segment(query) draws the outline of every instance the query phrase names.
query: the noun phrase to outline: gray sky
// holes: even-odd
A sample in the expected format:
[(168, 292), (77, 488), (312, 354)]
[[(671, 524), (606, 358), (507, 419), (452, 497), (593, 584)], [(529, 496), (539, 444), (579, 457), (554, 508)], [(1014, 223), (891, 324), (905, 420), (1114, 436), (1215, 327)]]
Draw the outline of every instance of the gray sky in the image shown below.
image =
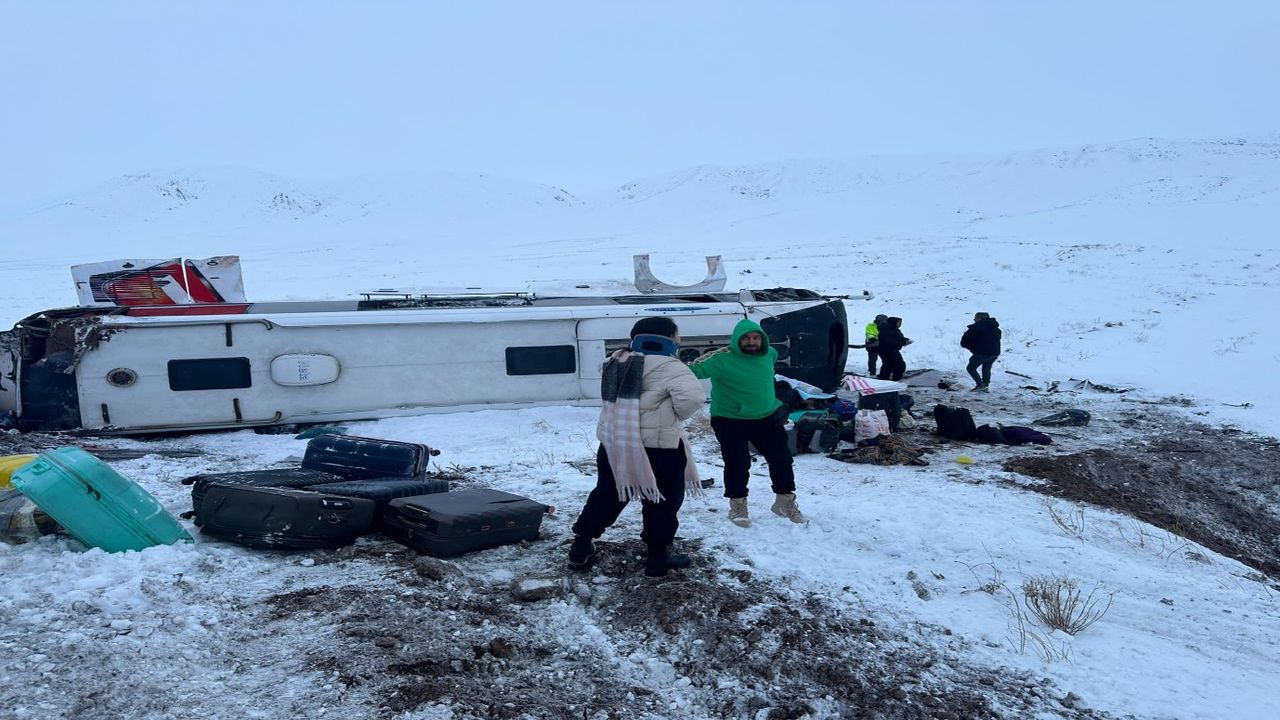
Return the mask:
[(1198, 2), (579, 2), (16, 2), (0, 0), (0, 206), (76, 190), (125, 172), (225, 163), (313, 179), (392, 170), (472, 170), (552, 183), (578, 192), (700, 163), (741, 163), (870, 153), (1012, 150), (1153, 136), (1177, 139), (1248, 136), (1279, 131), (1280, 2)]

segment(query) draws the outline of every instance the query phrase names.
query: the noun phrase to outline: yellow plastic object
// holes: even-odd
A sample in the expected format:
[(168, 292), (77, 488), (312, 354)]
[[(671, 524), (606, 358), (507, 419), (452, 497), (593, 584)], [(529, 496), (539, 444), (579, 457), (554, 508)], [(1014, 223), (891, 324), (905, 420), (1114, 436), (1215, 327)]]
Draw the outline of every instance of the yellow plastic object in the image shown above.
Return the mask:
[(955, 461), (960, 464), (965, 465), (969, 465), (973, 464), (974, 460), (970, 456), (966, 455), (960, 455), (956, 457)]
[(19, 455), (0, 456), (0, 488), (6, 488), (11, 487), (11, 477), (14, 472), (23, 466), (37, 458), (36, 454), (23, 454)]

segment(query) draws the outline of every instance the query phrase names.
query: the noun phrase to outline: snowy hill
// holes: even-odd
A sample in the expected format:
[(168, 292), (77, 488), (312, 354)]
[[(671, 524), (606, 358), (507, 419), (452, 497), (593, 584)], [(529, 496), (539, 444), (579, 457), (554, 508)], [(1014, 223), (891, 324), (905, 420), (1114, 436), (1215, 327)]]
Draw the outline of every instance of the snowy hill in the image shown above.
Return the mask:
[[(1280, 402), (1275, 384), (1213, 387), (1186, 381), (1191, 368), (1220, 377), (1266, 377), (1275, 371), (1275, 327), (1250, 313), (1280, 300), (1273, 278), (1280, 261), (1274, 230), (1280, 223), (1280, 143), (1223, 141), (1143, 141), (988, 156), (847, 158), (724, 168), (704, 166), (631, 182), (608, 192), (583, 193), (480, 175), (376, 176), (313, 184), (228, 167), (124, 177), (0, 223), (0, 243), (17, 250), (2, 265), (22, 279), (0, 289), (9, 322), (42, 308), (73, 304), (68, 265), (120, 257), (242, 255), (248, 296), (256, 300), (348, 297), (372, 288), (484, 287), (565, 292), (585, 283), (603, 291), (629, 287), (632, 254), (651, 253), (657, 276), (677, 284), (701, 278), (704, 255), (723, 254), (733, 287), (792, 285), (836, 293), (872, 292), (879, 298), (870, 308), (851, 307), (856, 319), (884, 310), (906, 318), (905, 332), (916, 339), (913, 364), (953, 365), (962, 359), (952, 335), (979, 306), (994, 310), (1008, 329), (1007, 366), (1025, 373), (1055, 377), (1081, 375), (1120, 385), (1144, 384), (1165, 395), (1190, 394), (1235, 404)], [(1280, 432), (1280, 421), (1251, 410), (1233, 418), (1267, 432)]]
[[(347, 297), (373, 287), (484, 286), (548, 292), (630, 290), (632, 253), (651, 252), (656, 276), (674, 284), (701, 279), (704, 255), (723, 254), (731, 288), (787, 285), (875, 298), (848, 301), (853, 337), (877, 313), (903, 316), (908, 368), (935, 370), (909, 379), (921, 425), (901, 437), (929, 450), (927, 467), (852, 465), (809, 454), (797, 459), (800, 504), (814, 522), (803, 528), (770, 514), (763, 470), (753, 471), (751, 529), (727, 522), (719, 487), (683, 506), (679, 543), (696, 565), (659, 584), (638, 578), (639, 513), (632, 507), (606, 536), (605, 557), (591, 574), (563, 574), (570, 525), (593, 482), (595, 410), (565, 407), (402, 418), (351, 424), (351, 434), (431, 443), (458, 486), (489, 485), (558, 506), (537, 542), (435, 563), (372, 536), (341, 552), (264, 553), (201, 538), (198, 544), (110, 556), (56, 536), (0, 550), (0, 704), (19, 717), (377, 717), (434, 720), (500, 717), (779, 718), (1272, 718), (1280, 700), (1273, 678), (1280, 672), (1274, 468), (1280, 432), (1280, 334), (1269, 313), (1279, 304), (1280, 142), (1262, 142), (1149, 140), (991, 156), (865, 157), (690, 168), (591, 193), (467, 174), (306, 182), (235, 169), (175, 171), (123, 178), (0, 221), (0, 301), (9, 321), (75, 301), (67, 265), (111, 258), (240, 254), (250, 300)], [(267, 467), (301, 454), (306, 441), (245, 431), (170, 438), (91, 441), (174, 513), (189, 509), (188, 474)], [(1091, 411), (1089, 427), (1053, 429), (1054, 445), (1018, 448), (938, 442), (928, 412), (938, 402), (970, 407), (979, 423), (1022, 424), (1068, 406)], [(1077, 636), (1046, 629), (1022, 603), (1022, 584), (1049, 576), (1067, 577), (1109, 604), (1105, 616)], [(967, 385), (959, 336), (978, 309), (998, 317), (1005, 336), (990, 395), (939, 388)], [(719, 451), (704, 418), (690, 425), (701, 475), (719, 478)], [(6, 453), (87, 439), (3, 435)], [(526, 579), (552, 591), (540, 601), (518, 593)]]
[(528, 212), (572, 208), (582, 203), (559, 188), (477, 174), (450, 173), (370, 176), (323, 182), (292, 179), (241, 168), (207, 167), (128, 175), (46, 205), (0, 219), (0, 237), (17, 241), (38, 237), (58, 248), (113, 241), (158, 248), (200, 242), (208, 238), (240, 244), (255, 240), (350, 223), (404, 222), (430, 224)]

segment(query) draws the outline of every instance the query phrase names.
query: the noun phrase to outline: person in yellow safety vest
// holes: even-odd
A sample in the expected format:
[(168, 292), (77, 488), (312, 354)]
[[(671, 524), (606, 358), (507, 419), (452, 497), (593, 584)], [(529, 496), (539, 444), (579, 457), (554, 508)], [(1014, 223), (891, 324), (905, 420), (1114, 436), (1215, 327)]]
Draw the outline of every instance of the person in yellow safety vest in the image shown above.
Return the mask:
[(873, 377), (877, 376), (877, 361), (879, 356), (877, 349), (879, 342), (879, 334), (881, 324), (887, 321), (887, 316), (883, 314), (879, 314), (874, 318), (873, 322), (867, 324), (865, 330), (865, 346), (868, 356), (868, 376)]

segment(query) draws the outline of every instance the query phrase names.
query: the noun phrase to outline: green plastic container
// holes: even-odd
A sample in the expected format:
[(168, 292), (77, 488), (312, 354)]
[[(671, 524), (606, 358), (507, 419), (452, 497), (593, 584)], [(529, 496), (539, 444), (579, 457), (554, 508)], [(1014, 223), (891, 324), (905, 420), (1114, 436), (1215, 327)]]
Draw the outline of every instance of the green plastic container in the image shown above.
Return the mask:
[(88, 547), (97, 547), (109, 552), (144, 549), (151, 546), (172, 544), (181, 541), (192, 542), (192, 538), (176, 519), (162, 507), (158, 501), (143, 488), (88, 452), (74, 447), (64, 447), (38, 455), (36, 460), (16, 471), (12, 477), (13, 486), (50, 516), (70, 534)]

